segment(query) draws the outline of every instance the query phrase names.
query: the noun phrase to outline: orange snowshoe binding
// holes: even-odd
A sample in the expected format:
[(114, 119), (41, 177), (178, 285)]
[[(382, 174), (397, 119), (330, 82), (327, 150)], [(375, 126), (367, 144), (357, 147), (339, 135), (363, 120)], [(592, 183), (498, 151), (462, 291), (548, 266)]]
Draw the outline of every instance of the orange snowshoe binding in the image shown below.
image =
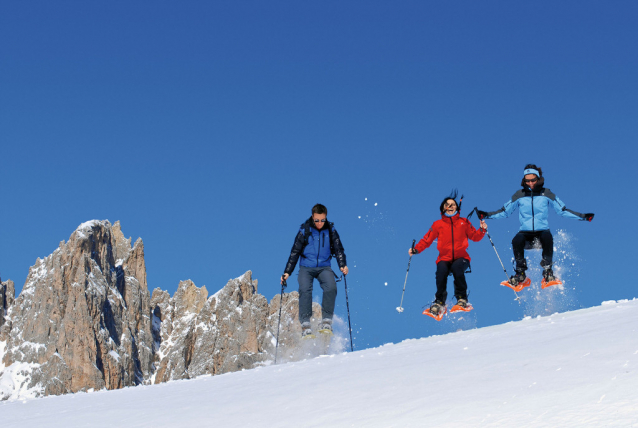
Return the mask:
[(501, 285), (505, 286), (510, 288), (516, 292), (520, 292), (525, 288), (531, 286), (531, 279), (526, 276), (524, 271), (520, 271), (513, 275), (509, 280), (501, 282)]
[(434, 301), (431, 306), (423, 311), (423, 314), (435, 319), (435, 320), (440, 321), (446, 313), (447, 309), (444, 303), (438, 301)]
[(555, 277), (551, 268), (545, 268), (543, 274), (543, 278), (541, 282), (541, 289), (544, 289), (551, 286), (557, 285), (561, 285), (563, 284), (561, 280), (560, 280)]
[(460, 312), (468, 312), (472, 310), (473, 309), (472, 305), (468, 303), (466, 299), (458, 299), (456, 304), (451, 308), (449, 312), (451, 313)]

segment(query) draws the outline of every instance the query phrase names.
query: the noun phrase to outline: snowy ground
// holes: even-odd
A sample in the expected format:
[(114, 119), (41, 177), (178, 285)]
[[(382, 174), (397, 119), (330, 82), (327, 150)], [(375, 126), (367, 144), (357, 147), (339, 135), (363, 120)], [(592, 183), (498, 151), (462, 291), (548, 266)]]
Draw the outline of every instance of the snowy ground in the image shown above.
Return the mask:
[(223, 375), (142, 387), (0, 403), (0, 421), (3, 427), (165, 427), (361, 427), (420, 427), (424, 426), (503, 427), (638, 427), (638, 300), (605, 303), (597, 307), (428, 338), (409, 340), (376, 348)]

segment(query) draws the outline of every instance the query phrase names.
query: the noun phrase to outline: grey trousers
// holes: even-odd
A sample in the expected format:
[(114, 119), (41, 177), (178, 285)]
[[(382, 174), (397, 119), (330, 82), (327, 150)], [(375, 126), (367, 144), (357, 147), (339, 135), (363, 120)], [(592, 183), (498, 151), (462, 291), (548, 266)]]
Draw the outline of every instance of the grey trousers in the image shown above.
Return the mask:
[(317, 278), (323, 291), (322, 302), (322, 318), (332, 319), (334, 310), (337, 292), (337, 288), (334, 273), (331, 267), (322, 267), (312, 268), (300, 266), (298, 277), (299, 289), (299, 319), (300, 323), (309, 322), (312, 315), (312, 300), (313, 280)]

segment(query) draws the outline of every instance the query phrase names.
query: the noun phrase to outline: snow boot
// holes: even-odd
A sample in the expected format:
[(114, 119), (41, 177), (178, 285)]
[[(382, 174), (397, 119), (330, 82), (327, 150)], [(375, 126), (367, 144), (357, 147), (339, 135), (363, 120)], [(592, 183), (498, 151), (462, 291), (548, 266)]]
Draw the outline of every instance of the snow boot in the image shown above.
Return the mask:
[(312, 331), (311, 327), (310, 322), (305, 322), (301, 324), (301, 338), (304, 339), (311, 339), (315, 338), (315, 336)]
[(531, 285), (531, 278), (526, 277), (524, 269), (520, 271), (516, 271), (516, 274), (512, 276), (509, 280), (501, 282), (501, 285), (505, 286), (510, 288), (516, 292), (520, 292), (522, 289)]
[(431, 317), (438, 321), (440, 321), (443, 317), (447, 311), (445, 303), (438, 301), (434, 301), (429, 308), (424, 310), (423, 314)]
[(550, 266), (546, 266), (544, 267), (543, 278), (541, 282), (541, 289), (544, 289), (551, 286), (556, 285), (562, 285), (562, 281), (561, 281), (555, 277), (552, 269), (550, 264)]
[(548, 267), (544, 269), (543, 275), (543, 279), (547, 282), (553, 281), (556, 279), (551, 268), (552, 267)]
[(320, 324), (319, 329), (318, 331), (323, 334), (333, 335), (332, 328), (332, 319), (326, 318), (324, 318)]
[(472, 310), (473, 309), (472, 305), (468, 303), (467, 299), (466, 299), (460, 298), (462, 299), (457, 299), (457, 304), (452, 307), (449, 312), (451, 313), (460, 312), (468, 312)]
[(524, 283), (527, 278), (525, 274), (525, 271), (517, 271), (514, 275), (510, 277), (509, 282), (512, 286), (517, 286), (522, 283)]

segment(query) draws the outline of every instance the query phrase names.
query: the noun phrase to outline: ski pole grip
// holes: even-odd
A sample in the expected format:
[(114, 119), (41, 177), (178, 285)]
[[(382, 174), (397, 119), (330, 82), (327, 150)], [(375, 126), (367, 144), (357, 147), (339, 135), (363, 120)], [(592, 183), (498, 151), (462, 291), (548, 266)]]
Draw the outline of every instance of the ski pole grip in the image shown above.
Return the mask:
[(415, 243), (416, 241), (417, 240), (413, 239), (412, 247), (413, 253), (416, 253), (415, 247)]
[(287, 282), (285, 278), (284, 279), (284, 275), (282, 275), (281, 278), (283, 287), (286, 287), (287, 286)]

